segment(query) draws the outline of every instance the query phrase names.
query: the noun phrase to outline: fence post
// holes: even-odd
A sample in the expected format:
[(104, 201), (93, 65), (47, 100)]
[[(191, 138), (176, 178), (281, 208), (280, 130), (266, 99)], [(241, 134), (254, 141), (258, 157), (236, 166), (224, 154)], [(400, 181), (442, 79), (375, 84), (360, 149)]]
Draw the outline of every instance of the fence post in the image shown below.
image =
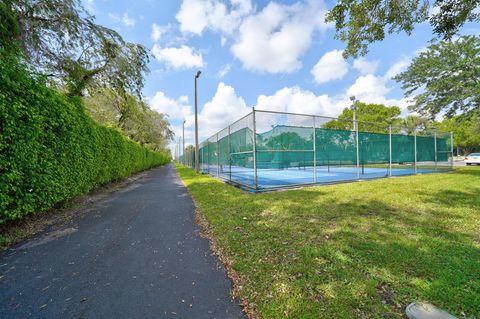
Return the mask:
[(252, 110), (253, 122), (253, 159), (254, 179), (254, 189), (257, 189), (258, 185), (257, 180), (257, 168), (256, 149), (256, 122), (255, 109), (253, 106)]
[(358, 135), (359, 135), (358, 125), (358, 121), (356, 119), (354, 123), (355, 129), (356, 147), (356, 161), (357, 175), (357, 179), (360, 179), (360, 169), (359, 144), (359, 139)]
[(317, 183), (316, 164), (316, 127), (316, 119), (314, 115), (313, 118), (313, 149), (314, 173), (314, 183)]
[(228, 128), (228, 154), (229, 172), (229, 181), (231, 181), (231, 141), (230, 137), (231, 131), (231, 125), (229, 125)]
[(435, 171), (437, 171), (437, 160), (438, 162), (437, 153), (437, 134), (435, 131), (434, 136), (434, 150), (435, 154), (434, 156), (435, 166), (434, 164), (435, 168)]
[(414, 133), (414, 173), (417, 174), (417, 141), (416, 136), (417, 138), (416, 130)]
[[(450, 164), (452, 170), (454, 166), (453, 151), (454, 145), (454, 141), (453, 132), (450, 132), (450, 139), (451, 147), (450, 151), (451, 155), (451, 162)], [(458, 153), (457, 154), (458, 156)]]
[(392, 176), (392, 126), (390, 123), (389, 128), (389, 176)]
[(207, 173), (210, 174), (210, 142), (207, 138)]
[(217, 163), (217, 177), (220, 177), (220, 162), (219, 164), (220, 150), (218, 140), (218, 132), (216, 135), (216, 147)]

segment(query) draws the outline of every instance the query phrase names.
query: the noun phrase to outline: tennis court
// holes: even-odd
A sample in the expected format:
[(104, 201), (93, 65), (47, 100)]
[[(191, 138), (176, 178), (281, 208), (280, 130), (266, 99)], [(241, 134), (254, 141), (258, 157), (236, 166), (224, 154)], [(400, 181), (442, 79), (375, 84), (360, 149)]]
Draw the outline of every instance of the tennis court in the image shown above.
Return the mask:
[[(412, 131), (400, 125), (340, 120), (336, 118), (312, 115), (254, 110), (252, 112), (215, 134), (200, 145), (199, 154), (199, 167), (201, 172), (212, 175), (251, 191), (263, 191), (272, 189), (314, 184), (328, 184), (400, 176), (448, 171), (452, 169), (453, 136), (449, 133), (430, 130)], [(180, 161), (186, 165), (194, 167), (195, 154), (190, 153), (181, 157)]]
[[(329, 184), (361, 180), (382, 178), (387, 177), (440, 172), (442, 168), (423, 168), (403, 167), (388, 169), (389, 168), (368, 167), (360, 168), (359, 174), (356, 167), (328, 167), (309, 167), (305, 168), (299, 167), (292, 167), (284, 169), (257, 169), (257, 185), (259, 190), (273, 188), (277, 188), (290, 187), (305, 184)], [(247, 188), (254, 183), (255, 177), (253, 169), (242, 167), (234, 167), (226, 169), (212, 165), (202, 171), (205, 173), (220, 177), (224, 180), (244, 186)]]

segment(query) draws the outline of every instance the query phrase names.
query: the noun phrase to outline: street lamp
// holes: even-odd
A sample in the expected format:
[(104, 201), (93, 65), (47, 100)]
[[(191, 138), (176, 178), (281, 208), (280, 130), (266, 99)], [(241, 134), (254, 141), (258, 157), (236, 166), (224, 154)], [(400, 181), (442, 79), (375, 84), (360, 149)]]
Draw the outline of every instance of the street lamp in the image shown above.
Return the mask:
[(183, 163), (181, 164), (186, 165), (185, 152), (185, 144), (184, 129), (186, 120), (183, 120), (182, 127), (182, 149), (183, 159)]
[(197, 71), (194, 82), (195, 84), (194, 90), (195, 108), (195, 170), (198, 174), (199, 170), (199, 153), (198, 134), (198, 125), (197, 112), (198, 114), (197, 107), (197, 79), (200, 77), (201, 71)]
[(351, 109), (353, 112), (353, 118), (354, 130), (356, 133), (357, 129), (356, 114), (356, 101), (357, 103), (355, 96), (351, 96), (350, 99), (352, 102)]

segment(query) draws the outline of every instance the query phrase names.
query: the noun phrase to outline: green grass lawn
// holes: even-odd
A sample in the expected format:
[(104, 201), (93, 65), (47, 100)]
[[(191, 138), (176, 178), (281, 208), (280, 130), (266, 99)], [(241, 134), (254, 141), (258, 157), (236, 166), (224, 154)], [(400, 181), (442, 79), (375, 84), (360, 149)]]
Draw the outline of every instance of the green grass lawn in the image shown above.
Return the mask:
[(177, 166), (177, 170), (195, 198), (200, 212), (210, 224), (214, 237), (240, 278), (240, 293), (263, 318), (402, 318), (405, 306), (413, 300), (430, 302), (459, 317), (480, 318), (480, 168), (463, 168), (451, 173), (403, 177), (329, 186), (308, 187), (303, 189), (257, 194), (250, 194), (205, 175), (196, 174), (190, 169)]

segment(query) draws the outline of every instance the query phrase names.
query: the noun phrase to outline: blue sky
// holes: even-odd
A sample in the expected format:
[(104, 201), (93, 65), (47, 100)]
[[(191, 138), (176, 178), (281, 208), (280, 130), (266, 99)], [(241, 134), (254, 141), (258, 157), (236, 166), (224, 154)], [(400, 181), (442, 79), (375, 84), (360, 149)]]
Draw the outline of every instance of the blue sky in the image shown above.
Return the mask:
[[(128, 41), (140, 43), (151, 51), (150, 73), (147, 77), (144, 94), (151, 107), (159, 112), (168, 114), (171, 125), (177, 135), (181, 133), (181, 122), (186, 118), (186, 144), (193, 143), (193, 79), (197, 70), (202, 70), (198, 90), (200, 139), (204, 139), (250, 111), (251, 107), (266, 109), (332, 116), (338, 115), (349, 103), (348, 97), (354, 94), (360, 101), (400, 106), (406, 116), (408, 102), (398, 84), (389, 78), (406, 68), (413, 57), (426, 47), (432, 37), (430, 26), (425, 23), (417, 26), (412, 35), (399, 34), (389, 35), (384, 41), (371, 45), (369, 53), (364, 58), (344, 60), (340, 55), (346, 44), (334, 39), (334, 26), (325, 24), (323, 18), (326, 10), (333, 6), (334, 1), (310, 0), (269, 1), (231, 0), (138, 0), (134, 1), (116, 0), (84, 0), (85, 7), (96, 16), (98, 23), (117, 30)], [(463, 33), (477, 33), (476, 26), (468, 25), (463, 28)]]

